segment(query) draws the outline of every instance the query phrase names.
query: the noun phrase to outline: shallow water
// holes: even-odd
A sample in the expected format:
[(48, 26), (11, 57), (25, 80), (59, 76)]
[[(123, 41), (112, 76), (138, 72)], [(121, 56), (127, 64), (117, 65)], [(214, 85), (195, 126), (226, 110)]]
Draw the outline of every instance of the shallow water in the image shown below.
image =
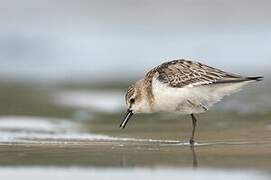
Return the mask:
[[(61, 175), (67, 179), (91, 177), (105, 179), (112, 177), (119, 178), (130, 178), (130, 173), (135, 178), (149, 179), (154, 174), (159, 179), (167, 177), (173, 179), (181, 178), (198, 179), (202, 177), (210, 179), (214, 178), (213, 174), (219, 175), (223, 179), (267, 179), (271, 177), (271, 116), (269, 98), (269, 86), (267, 82), (262, 88), (253, 85), (245, 91), (226, 99), (217, 106), (207, 113), (198, 115), (199, 123), (196, 135), (197, 143), (194, 148), (189, 147), (188, 141), (191, 131), (191, 121), (189, 116), (180, 116), (173, 114), (138, 115), (132, 118), (125, 129), (119, 129), (119, 124), (124, 110), (123, 105), (122, 88), (100, 87), (66, 87), (57, 86), (53, 87), (23, 86), (19, 84), (8, 84), (2, 83), (0, 90), (0, 141), (0, 173), (0, 178), (5, 178), (7, 173), (12, 180), (22, 176), (29, 179), (44, 178), (51, 178), (53, 174)], [(249, 104), (249, 110), (245, 105)]]

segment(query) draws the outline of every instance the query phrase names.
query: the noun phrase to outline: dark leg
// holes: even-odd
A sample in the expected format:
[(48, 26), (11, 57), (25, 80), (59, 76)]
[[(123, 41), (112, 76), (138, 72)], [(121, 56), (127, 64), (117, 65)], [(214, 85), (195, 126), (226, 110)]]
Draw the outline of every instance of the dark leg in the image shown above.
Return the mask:
[(191, 114), (193, 129), (192, 130), (192, 134), (190, 140), (190, 144), (193, 145), (194, 145), (195, 141), (194, 140), (194, 135), (197, 123), (197, 119), (195, 118), (194, 114)]

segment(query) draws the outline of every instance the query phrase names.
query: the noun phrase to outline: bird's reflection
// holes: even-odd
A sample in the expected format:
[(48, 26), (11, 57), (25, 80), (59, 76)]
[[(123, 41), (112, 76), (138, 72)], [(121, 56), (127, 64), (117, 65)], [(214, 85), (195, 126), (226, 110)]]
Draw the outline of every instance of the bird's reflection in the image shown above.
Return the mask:
[(192, 161), (193, 168), (197, 168), (198, 166), (198, 162), (197, 155), (195, 149), (195, 147), (196, 146), (192, 145), (190, 147), (192, 155), (193, 163)]
[[(163, 163), (169, 163), (168, 161), (169, 159), (165, 156), (171, 156), (174, 154), (164, 154), (165, 150), (165, 148), (164, 147), (168, 146), (166, 149), (169, 147), (170, 147), (171, 149), (173, 144), (163, 144), (167, 146), (165, 146), (157, 147), (148, 147), (148, 151), (144, 151), (146, 150), (145, 147), (137, 151), (134, 151), (134, 153), (128, 153), (124, 151), (123, 151), (118, 155), (120, 156), (119, 160), (119, 166), (123, 167), (127, 167), (136, 165), (138, 162), (142, 163), (146, 165), (150, 164)], [(187, 144), (184, 144), (181, 148), (183, 149), (179, 152), (183, 155), (183, 151), (191, 150), (190, 154), (192, 161), (192, 165), (190, 165), (194, 168), (197, 168), (198, 166), (198, 159), (196, 150), (197, 146), (195, 145), (191, 145), (187, 146)], [(155, 149), (156, 152), (160, 150), (161, 150), (161, 154), (159, 153), (151, 153), (151, 148)], [(140, 159), (142, 158), (142, 151), (146, 152), (144, 153), (148, 152), (148, 155), (144, 156), (147, 158)], [(131, 147), (127, 146), (128, 149), (121, 149), (124, 150), (130, 150)], [(182, 161), (182, 166), (184, 162), (186, 164), (187, 162)], [(163, 147), (163, 149), (160, 147)], [(189, 149), (186, 148), (191, 148)], [(151, 162), (150, 160), (151, 158)]]

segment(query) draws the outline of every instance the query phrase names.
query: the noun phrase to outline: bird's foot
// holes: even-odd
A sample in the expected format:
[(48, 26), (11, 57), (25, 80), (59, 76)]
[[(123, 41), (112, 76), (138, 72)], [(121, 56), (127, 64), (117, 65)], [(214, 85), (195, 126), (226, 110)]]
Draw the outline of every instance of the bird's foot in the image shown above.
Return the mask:
[(192, 139), (191, 138), (189, 142), (191, 146), (195, 146), (194, 145), (196, 142)]

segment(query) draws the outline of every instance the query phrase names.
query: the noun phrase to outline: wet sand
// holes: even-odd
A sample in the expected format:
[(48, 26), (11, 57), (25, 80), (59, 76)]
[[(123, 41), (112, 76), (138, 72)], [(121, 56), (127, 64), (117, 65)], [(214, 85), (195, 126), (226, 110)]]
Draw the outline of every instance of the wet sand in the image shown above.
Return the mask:
[(0, 146), (0, 164), (3, 166), (9, 166), (13, 165), (20, 166), (79, 166), (102, 167), (150, 167), (193, 168), (197, 168), (242, 169), (246, 170), (251, 169), (271, 172), (271, 150), (271, 139), (267, 139), (260, 141), (245, 140), (233, 141), (214, 141), (198, 143), (192, 148), (187, 142), (159, 141), (145, 139), (137, 140), (120, 140), (113, 141), (106, 140), (88, 141), (53, 141), (49, 140), (37, 141), (33, 141), (25, 143), (2, 143)]

